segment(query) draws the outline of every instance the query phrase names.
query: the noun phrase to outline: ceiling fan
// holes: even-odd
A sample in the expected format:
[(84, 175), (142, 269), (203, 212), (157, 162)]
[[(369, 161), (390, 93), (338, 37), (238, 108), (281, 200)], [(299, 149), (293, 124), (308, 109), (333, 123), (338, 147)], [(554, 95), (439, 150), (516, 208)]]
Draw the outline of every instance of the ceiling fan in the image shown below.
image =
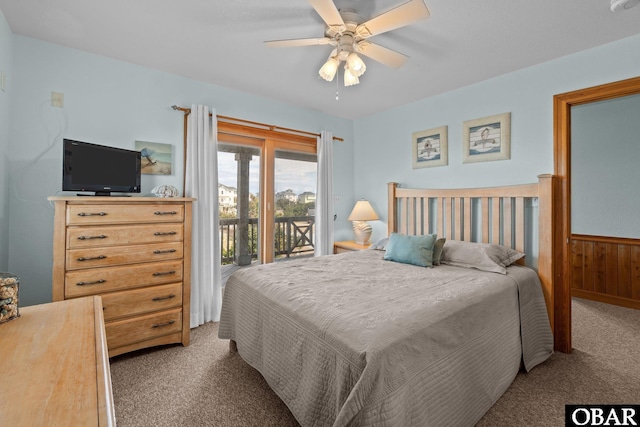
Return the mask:
[(339, 10), (332, 0), (309, 0), (309, 2), (326, 24), (325, 36), (321, 38), (312, 38), (265, 41), (265, 45), (269, 47), (293, 47), (319, 45), (330, 45), (334, 47), (328, 59), (319, 71), (320, 76), (327, 81), (332, 81), (337, 73), (340, 63), (344, 60), (344, 86), (359, 84), (359, 77), (366, 71), (366, 65), (358, 55), (358, 53), (390, 67), (399, 68), (408, 60), (408, 56), (369, 41), (368, 38), (402, 27), (409, 25), (419, 20), (428, 18), (430, 14), (423, 0), (410, 0), (384, 13), (365, 22), (354, 10)]

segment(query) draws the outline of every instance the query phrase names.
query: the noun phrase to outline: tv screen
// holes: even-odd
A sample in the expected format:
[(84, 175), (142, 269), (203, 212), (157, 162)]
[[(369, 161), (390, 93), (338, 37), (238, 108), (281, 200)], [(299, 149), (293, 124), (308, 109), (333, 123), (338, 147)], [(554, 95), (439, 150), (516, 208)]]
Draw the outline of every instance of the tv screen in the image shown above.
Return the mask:
[(113, 192), (132, 193), (141, 193), (141, 154), (137, 151), (112, 147), (68, 139), (63, 139), (64, 150), (63, 159), (63, 191), (82, 191), (95, 192), (95, 195), (109, 195)]

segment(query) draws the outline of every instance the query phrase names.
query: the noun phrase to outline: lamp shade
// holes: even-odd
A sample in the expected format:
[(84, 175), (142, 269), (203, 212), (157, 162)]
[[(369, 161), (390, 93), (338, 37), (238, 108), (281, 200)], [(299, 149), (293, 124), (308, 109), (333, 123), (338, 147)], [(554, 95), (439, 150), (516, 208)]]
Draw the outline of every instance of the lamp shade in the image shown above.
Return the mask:
[(349, 54), (349, 55), (346, 61), (349, 68), (352, 74), (357, 77), (361, 76), (366, 70), (366, 65), (358, 55), (354, 52)]
[(319, 71), (320, 76), (327, 81), (332, 81), (337, 71), (339, 64), (339, 60), (334, 57), (330, 57), (321, 68)]
[(355, 85), (359, 83), (359, 79), (356, 75), (352, 74), (352, 73), (348, 65), (345, 65), (344, 80), (344, 85), (348, 87), (349, 86)]
[(351, 213), (348, 218), (349, 221), (365, 221), (378, 220), (379, 218), (369, 202), (366, 200), (360, 200), (356, 202), (356, 203)]

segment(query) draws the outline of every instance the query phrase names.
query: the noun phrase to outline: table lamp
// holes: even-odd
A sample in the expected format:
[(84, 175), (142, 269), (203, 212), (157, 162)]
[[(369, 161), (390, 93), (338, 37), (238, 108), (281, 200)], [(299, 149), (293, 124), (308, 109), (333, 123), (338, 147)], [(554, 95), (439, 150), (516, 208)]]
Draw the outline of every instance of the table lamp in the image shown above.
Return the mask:
[(379, 218), (369, 202), (366, 200), (358, 200), (356, 203), (351, 213), (347, 219), (353, 222), (354, 239), (356, 243), (363, 245), (368, 244), (372, 233), (372, 228), (366, 221), (378, 220)]

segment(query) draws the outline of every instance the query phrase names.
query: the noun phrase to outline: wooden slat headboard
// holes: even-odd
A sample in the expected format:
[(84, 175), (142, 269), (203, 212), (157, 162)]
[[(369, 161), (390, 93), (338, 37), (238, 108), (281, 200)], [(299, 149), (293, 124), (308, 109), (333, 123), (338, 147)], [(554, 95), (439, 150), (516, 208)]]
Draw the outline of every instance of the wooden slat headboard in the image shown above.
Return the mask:
[(499, 187), (459, 189), (416, 189), (400, 188), (397, 183), (388, 183), (388, 233), (397, 232), (410, 235), (417, 235), (433, 233), (451, 240), (471, 241), (505, 245), (525, 253), (525, 199), (536, 199), (538, 204), (538, 272), (542, 285), (551, 324), (553, 329), (553, 279), (552, 252), (554, 199), (556, 180), (552, 174), (540, 175), (538, 183)]

